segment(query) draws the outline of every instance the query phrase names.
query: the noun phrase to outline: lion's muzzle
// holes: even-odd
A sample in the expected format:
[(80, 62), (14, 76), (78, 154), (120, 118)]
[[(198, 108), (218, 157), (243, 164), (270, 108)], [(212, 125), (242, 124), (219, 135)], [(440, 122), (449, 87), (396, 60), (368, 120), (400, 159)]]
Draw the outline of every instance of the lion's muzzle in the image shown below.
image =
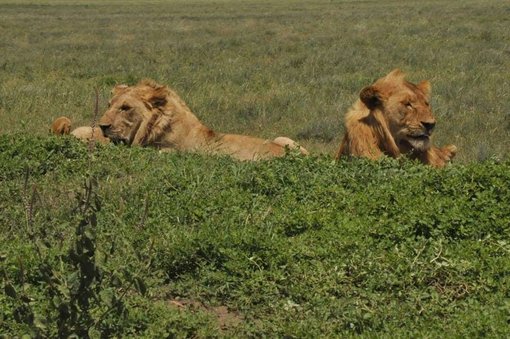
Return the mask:
[(127, 143), (127, 140), (118, 135), (112, 130), (112, 126), (110, 124), (102, 123), (100, 121), (99, 126), (103, 135), (108, 138), (115, 144), (123, 143)]
[(104, 135), (107, 135), (110, 129), (111, 125), (109, 124), (100, 124), (99, 126), (101, 129)]
[(436, 124), (435, 120), (434, 122), (422, 122), (422, 125), (426, 131), (427, 134), (430, 135), (434, 129)]

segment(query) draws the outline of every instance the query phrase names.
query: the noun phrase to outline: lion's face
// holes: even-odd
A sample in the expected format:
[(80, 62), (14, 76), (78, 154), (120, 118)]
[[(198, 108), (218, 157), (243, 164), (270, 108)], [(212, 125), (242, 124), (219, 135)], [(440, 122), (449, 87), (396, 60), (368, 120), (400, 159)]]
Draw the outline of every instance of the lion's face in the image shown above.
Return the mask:
[(135, 138), (137, 132), (143, 122), (149, 120), (158, 106), (158, 98), (153, 88), (147, 85), (128, 86), (124, 85), (117, 85), (112, 91), (113, 96), (109, 102), (109, 107), (99, 121), (99, 125), (105, 136), (109, 138), (115, 143), (125, 143), (131, 145)]
[(378, 80), (371, 86), (364, 88), (360, 95), (362, 102), (370, 109), (377, 109), (381, 111), (387, 123), (396, 144), (403, 153), (414, 151), (422, 152), (430, 148), (430, 138), (436, 122), (431, 109), (429, 101), (431, 87), (429, 81), (424, 81), (416, 85), (404, 80), (404, 74), (397, 69), (385, 77)]

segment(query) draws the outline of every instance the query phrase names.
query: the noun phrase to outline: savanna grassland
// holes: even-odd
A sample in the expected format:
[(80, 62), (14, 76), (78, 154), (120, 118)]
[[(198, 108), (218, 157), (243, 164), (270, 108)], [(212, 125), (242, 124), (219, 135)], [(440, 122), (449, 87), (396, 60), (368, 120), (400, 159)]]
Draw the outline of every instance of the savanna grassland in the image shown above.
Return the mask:
[(68, 1), (0, 2), (0, 133), (26, 131), (45, 136), (49, 122), (58, 115), (68, 115), (78, 124), (90, 124), (94, 89), (100, 88), (104, 108), (112, 85), (119, 83), (133, 84), (142, 78), (149, 77), (174, 88), (198, 116), (214, 129), (269, 137), (287, 135), (298, 140), (314, 152), (334, 153), (343, 132), (342, 116), (357, 97), (361, 88), (397, 67), (407, 72), (411, 81), (429, 79), (433, 86), (433, 108), (438, 120), (436, 139), (438, 143), (454, 143), (460, 150), (457, 161), (466, 162), (507, 156), (510, 148), (510, 76), (510, 7), (506, 1), (244, 1), (154, 1), (150, 2)]
[[(218, 337), (508, 337), (510, 322), (510, 77), (510, 3), (503, 1), (62, 1), (0, 1), (0, 337)], [(99, 91), (100, 111), (104, 110), (113, 84), (132, 83), (148, 77), (173, 87), (205, 124), (219, 131), (250, 134), (270, 138), (283, 134), (296, 139), (314, 154), (308, 158), (290, 154), (284, 158), (261, 162), (240, 162), (224, 157), (162, 153), (147, 148), (87, 145), (68, 137), (48, 136), (48, 126), (55, 117), (66, 114), (78, 125), (90, 124), (94, 118), (95, 89)], [(460, 153), (453, 164), (440, 171), (402, 159), (332, 161), (343, 132), (342, 117), (363, 87), (396, 67), (406, 70), (411, 81), (431, 80), (433, 88), (432, 105), (437, 118), (436, 143), (456, 143)]]

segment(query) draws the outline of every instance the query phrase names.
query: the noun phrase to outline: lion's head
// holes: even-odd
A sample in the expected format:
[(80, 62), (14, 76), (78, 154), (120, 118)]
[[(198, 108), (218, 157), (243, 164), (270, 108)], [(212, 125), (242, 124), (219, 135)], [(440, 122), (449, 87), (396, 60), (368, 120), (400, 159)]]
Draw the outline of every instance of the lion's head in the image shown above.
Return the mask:
[(151, 132), (154, 132), (155, 127), (162, 129), (169, 127), (171, 117), (169, 116), (168, 112), (179, 111), (185, 105), (170, 89), (165, 86), (159, 85), (152, 81), (148, 80), (144, 80), (135, 86), (119, 85), (114, 87), (108, 109), (100, 119), (99, 125), (105, 136), (111, 139), (114, 143), (139, 144), (143, 145)]
[(418, 152), (427, 151), (431, 145), (430, 138), (436, 122), (432, 112), (429, 100), (431, 91), (431, 84), (427, 81), (423, 81), (416, 85), (404, 79), (404, 73), (397, 69), (377, 81), (372, 85), (364, 88), (360, 94), (361, 101), (372, 111), (380, 111), (385, 119), (391, 134), (395, 142), (401, 153)]

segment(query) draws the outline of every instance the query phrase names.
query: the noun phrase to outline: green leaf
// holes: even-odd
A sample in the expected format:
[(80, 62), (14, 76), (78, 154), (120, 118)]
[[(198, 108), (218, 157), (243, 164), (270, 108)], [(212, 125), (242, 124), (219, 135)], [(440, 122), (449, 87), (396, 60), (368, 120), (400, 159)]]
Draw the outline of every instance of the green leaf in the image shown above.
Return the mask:
[(134, 281), (135, 288), (136, 288), (138, 292), (145, 296), (147, 291), (147, 287), (143, 279), (139, 277), (136, 277)]
[(38, 315), (38, 314), (34, 316), (34, 325), (38, 328), (42, 330), (46, 329), (47, 327), (46, 323), (46, 319), (40, 315)]
[(101, 300), (106, 306), (111, 307), (113, 306), (114, 299), (115, 297), (114, 290), (111, 288), (108, 288), (101, 290), (99, 293)]

